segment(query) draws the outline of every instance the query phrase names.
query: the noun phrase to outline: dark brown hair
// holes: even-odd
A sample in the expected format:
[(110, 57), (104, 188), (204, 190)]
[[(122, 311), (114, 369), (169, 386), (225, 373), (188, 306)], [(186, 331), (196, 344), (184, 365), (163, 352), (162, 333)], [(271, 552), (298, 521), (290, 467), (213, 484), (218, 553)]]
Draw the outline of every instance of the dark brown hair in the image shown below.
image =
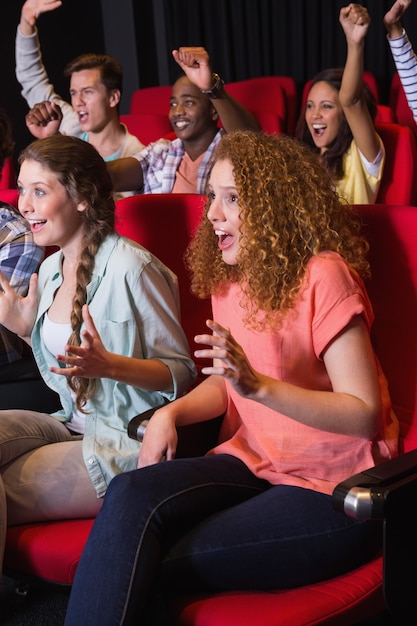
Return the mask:
[[(343, 158), (350, 146), (353, 138), (350, 128), (344, 115), (337, 137), (322, 155), (325, 163), (334, 176), (336, 180), (343, 178), (344, 174), (343, 167)], [(313, 79), (310, 89), (318, 82), (326, 82), (339, 92), (341, 85), (344, 69), (342, 68), (332, 68), (321, 71)], [(296, 138), (310, 146), (316, 152), (320, 151), (315, 145), (305, 118), (306, 106), (305, 102), (299, 117), (295, 133)], [(363, 88), (366, 103), (372, 119), (375, 119), (377, 108), (376, 103), (371, 91), (365, 82)]]

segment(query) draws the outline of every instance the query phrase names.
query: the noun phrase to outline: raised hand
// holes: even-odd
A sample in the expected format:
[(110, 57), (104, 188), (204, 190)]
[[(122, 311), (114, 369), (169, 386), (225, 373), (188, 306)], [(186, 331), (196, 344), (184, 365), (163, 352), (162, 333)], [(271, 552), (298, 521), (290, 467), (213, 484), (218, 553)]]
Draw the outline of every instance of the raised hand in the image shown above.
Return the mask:
[(0, 270), (0, 323), (12, 332), (24, 338), (29, 338), (32, 331), (36, 316), (38, 303), (37, 290), (37, 275), (33, 274), (30, 279), (28, 292), (25, 297), (20, 296), (10, 285), (4, 274)]
[(56, 103), (52, 101), (43, 101), (45, 102), (38, 103), (29, 111), (25, 118), (26, 124), (29, 130), (33, 136), (39, 139), (54, 135), (58, 132), (63, 116), (60, 106)]
[(228, 380), (239, 394), (244, 397), (250, 398), (255, 396), (260, 384), (260, 379), (258, 374), (251, 366), (242, 348), (235, 340), (229, 330), (211, 320), (207, 320), (207, 326), (213, 331), (214, 335), (204, 334), (195, 336), (195, 343), (210, 345), (211, 348), (196, 350), (193, 354), (198, 358), (206, 358), (213, 359), (213, 367), (203, 367), (202, 372), (208, 375), (218, 375)]
[(357, 43), (361, 42), (366, 36), (371, 20), (368, 12), (366, 8), (359, 4), (351, 3), (347, 7), (343, 7), (340, 11), (339, 18), (340, 23), (345, 33), (347, 39)]
[(210, 89), (213, 85), (213, 75), (207, 51), (202, 47), (182, 47), (177, 50), (173, 50), (172, 55), (187, 76), (198, 88), (206, 90)]
[(65, 365), (65, 368), (56, 367), (52, 367), (51, 371), (56, 374), (69, 377), (69, 376), (93, 378), (108, 377), (108, 366), (111, 353), (106, 350), (95, 326), (87, 305), (84, 305), (82, 311), (85, 328), (82, 332), (82, 341), (80, 346), (66, 345), (66, 355), (57, 355), (57, 360)]
[(385, 15), (383, 21), (386, 28), (388, 34), (390, 38), (396, 38), (401, 36), (402, 32), (402, 26), (401, 21), (404, 14), (407, 9), (411, 4), (411, 0), (396, 0), (389, 11)]
[(33, 27), (36, 23), (36, 21), (41, 14), (47, 12), (54, 10), (62, 5), (62, 0), (26, 0), (22, 7), (21, 12), (21, 16), (22, 20), (28, 22), (26, 23)]

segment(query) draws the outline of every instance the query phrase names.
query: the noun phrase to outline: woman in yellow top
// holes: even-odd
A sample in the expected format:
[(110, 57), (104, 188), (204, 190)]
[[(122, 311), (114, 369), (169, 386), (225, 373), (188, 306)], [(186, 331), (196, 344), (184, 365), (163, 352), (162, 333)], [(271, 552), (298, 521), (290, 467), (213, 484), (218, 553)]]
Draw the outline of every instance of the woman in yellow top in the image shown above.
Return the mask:
[(336, 189), (344, 201), (356, 204), (375, 203), (382, 176), (385, 157), (385, 152), (383, 144), (375, 129), (373, 118), (376, 111), (376, 104), (363, 80), (363, 63), (365, 38), (370, 24), (370, 19), (367, 9), (357, 4), (352, 3), (341, 9), (339, 19), (345, 34), (347, 43), (347, 56), (345, 68), (324, 70), (314, 77), (307, 99), (305, 109), (302, 113), (296, 131), (297, 138), (310, 145), (320, 153), (325, 163), (333, 174)]

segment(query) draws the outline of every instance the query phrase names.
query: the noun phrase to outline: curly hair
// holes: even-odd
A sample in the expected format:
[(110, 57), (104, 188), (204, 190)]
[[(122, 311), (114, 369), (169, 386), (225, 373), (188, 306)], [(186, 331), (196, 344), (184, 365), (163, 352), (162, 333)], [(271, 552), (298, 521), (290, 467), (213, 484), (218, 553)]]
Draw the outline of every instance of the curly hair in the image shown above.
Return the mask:
[[(333, 175), (336, 181), (344, 177), (343, 165), (343, 159), (352, 142), (353, 136), (344, 114), (343, 119), (337, 136), (321, 157)], [(327, 82), (336, 92), (340, 91), (344, 68), (332, 68), (321, 71), (313, 79), (310, 89), (319, 82)], [(295, 137), (310, 146), (315, 152), (319, 153), (319, 148), (317, 148), (306, 122), (305, 117), (307, 102), (302, 109), (297, 124), (295, 133)], [(376, 118), (377, 106), (374, 97), (368, 85), (365, 82), (363, 87), (365, 100), (372, 119)]]
[[(0, 108), (0, 173), (2, 169), (7, 158), (12, 156), (13, 154), (15, 144), (13, 139), (12, 130), (12, 126), (11, 121), (5, 110), (2, 108)], [(0, 175), (1, 178), (1, 172)]]
[[(87, 208), (82, 214), (84, 221), (82, 249), (76, 274), (77, 284), (72, 303), (71, 321), (72, 333), (68, 341), (70, 345), (81, 345), (82, 307), (87, 301), (87, 286), (90, 281), (94, 267), (96, 254), (102, 242), (110, 233), (114, 232), (115, 216), (112, 182), (105, 163), (94, 147), (86, 142), (74, 137), (57, 134), (47, 138), (33, 142), (23, 150), (19, 157), (20, 164), (27, 160), (34, 161), (55, 174), (71, 199), (77, 203), (85, 202)], [(77, 409), (81, 411), (88, 400), (93, 396), (96, 384), (94, 379), (70, 377), (68, 381), (70, 388), (75, 392)]]
[[(236, 131), (225, 135), (221, 140), (215, 153), (215, 161), (228, 160), (232, 165), (241, 213), (240, 246), (236, 265), (228, 265), (223, 261), (217, 238), (207, 217), (211, 199), (206, 202), (203, 219), (186, 253), (186, 261), (192, 273), (192, 289), (197, 296), (204, 298), (219, 292), (230, 282), (239, 282), (244, 295), (245, 323), (254, 328), (272, 323), (278, 312), (281, 319), (294, 305), (305, 275), (307, 264), (312, 256), (326, 250), (336, 251), (364, 277), (370, 272), (366, 256), (369, 246), (360, 233), (361, 223), (348, 205), (342, 205), (333, 187), (331, 176), (319, 158), (306, 146), (294, 138), (244, 131)], [(258, 311), (263, 313), (264, 323), (259, 324), (256, 318)]]

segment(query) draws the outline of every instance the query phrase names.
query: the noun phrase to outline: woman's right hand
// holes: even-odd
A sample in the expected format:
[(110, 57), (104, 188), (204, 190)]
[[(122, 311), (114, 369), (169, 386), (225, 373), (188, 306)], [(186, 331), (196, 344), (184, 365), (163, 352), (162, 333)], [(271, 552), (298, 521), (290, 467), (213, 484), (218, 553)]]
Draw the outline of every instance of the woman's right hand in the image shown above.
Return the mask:
[(402, 34), (402, 26), (401, 21), (404, 14), (407, 9), (410, 5), (412, 0), (396, 0), (389, 11), (385, 15), (383, 20), (386, 30), (388, 34), (389, 38), (399, 38)]
[(177, 430), (175, 424), (175, 417), (171, 409), (171, 404), (156, 411), (147, 425), (139, 455), (138, 464), (138, 469), (146, 466), (158, 463), (164, 460), (168, 461), (174, 459), (178, 441)]
[(0, 323), (9, 330), (24, 338), (30, 336), (36, 317), (38, 303), (37, 296), (37, 274), (33, 274), (30, 279), (27, 296), (23, 297), (18, 294), (10, 285), (4, 274), (0, 270)]

